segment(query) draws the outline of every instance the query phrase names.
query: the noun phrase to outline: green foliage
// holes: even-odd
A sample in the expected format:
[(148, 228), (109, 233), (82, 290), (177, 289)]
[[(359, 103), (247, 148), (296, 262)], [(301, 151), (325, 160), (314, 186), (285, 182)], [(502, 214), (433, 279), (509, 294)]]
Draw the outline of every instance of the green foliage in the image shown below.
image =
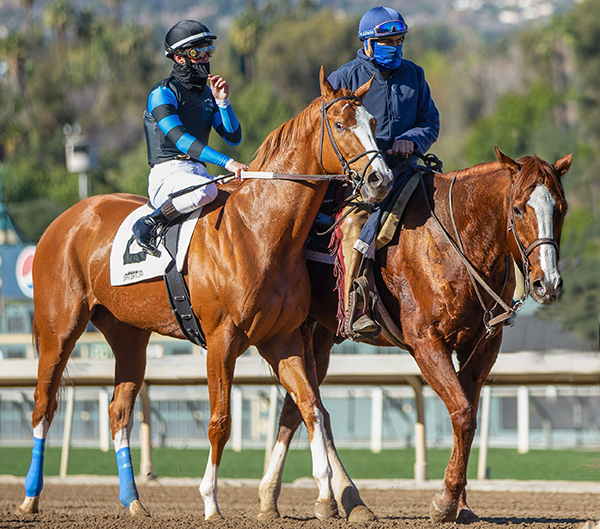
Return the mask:
[(360, 43), (356, 36), (357, 19), (336, 20), (332, 12), (326, 9), (306, 19), (301, 19), (297, 16), (292, 16), (279, 20), (268, 27), (257, 49), (255, 60), (256, 78), (264, 80), (273, 90), (279, 99), (288, 102), (296, 115), (312, 100), (320, 95), (319, 72), (322, 64), (327, 75), (344, 63), (354, 58)]
[(500, 99), (493, 115), (478, 121), (471, 130), (465, 148), (465, 154), (469, 165), (489, 161), (494, 159), (493, 145), (496, 144), (503, 152), (509, 153), (512, 158), (532, 154), (531, 146), (533, 133), (540, 127), (544, 128), (548, 127), (547, 117), (549, 112), (557, 102), (557, 98), (550, 87), (545, 84), (538, 84), (531, 87), (527, 94), (523, 95), (512, 92), (505, 95)]
[(216, 134), (212, 135), (210, 144), (216, 149), (227, 154), (237, 160), (247, 163), (251, 161), (255, 152), (265, 139), (269, 132), (275, 129), (293, 116), (287, 105), (279, 101), (274, 93), (268, 86), (251, 85), (246, 87), (236, 94), (234, 101), (236, 114), (242, 125), (243, 140), (240, 146), (234, 147), (228, 145)]
[[(142, 127), (142, 113), (150, 87), (167, 75), (172, 65), (162, 54), (163, 27), (139, 24), (140, 20), (160, 20), (160, 1), (111, 0), (109, 8), (67, 0), (51, 0), (43, 6), (43, 17), (31, 17), (31, 2), (23, 2), (23, 28), (13, 28), (0, 42), (0, 61), (8, 66), (7, 77), (0, 79), (0, 159), (4, 166), (4, 201), (27, 235), (36, 241), (47, 223), (78, 200), (77, 176), (66, 172), (63, 126), (79, 124), (83, 133), (99, 145), (99, 166), (88, 173), (93, 193), (131, 192), (146, 195), (148, 169)], [(506, 31), (478, 31), (453, 23), (421, 23), (425, 16), (408, 20), (410, 28), (404, 47), (404, 57), (423, 66), (441, 117), (441, 137), (431, 150), (441, 157), (447, 171), (494, 159), (493, 144), (514, 158), (534, 153), (552, 162), (571, 151), (575, 159), (564, 183), (570, 208), (563, 233), (563, 259), (599, 257), (600, 149), (600, 0), (582, 0), (568, 13), (555, 16), (550, 22)], [(361, 44), (356, 35), (360, 13), (348, 17), (313, 0), (228, 0), (211, 3), (213, 11), (202, 18), (219, 36), (212, 71), (224, 76), (231, 85), (231, 100), (243, 128), (243, 144), (232, 148), (213, 133), (210, 146), (246, 163), (271, 131), (298, 113), (319, 94), (319, 70), (323, 64), (326, 75), (353, 58)], [(572, 322), (586, 337), (597, 322), (597, 314), (587, 313), (580, 323)], [(192, 0), (173, 0), (171, 13), (184, 13), (196, 5)], [(421, 1), (412, 11), (430, 15), (435, 4)], [(498, 6), (482, 7), (495, 17)], [(582, 274), (594, 289), (591, 274)], [(222, 173), (224, 169), (211, 167), (211, 172)], [(570, 299), (566, 292), (559, 306)], [(572, 279), (565, 278), (566, 291)]]

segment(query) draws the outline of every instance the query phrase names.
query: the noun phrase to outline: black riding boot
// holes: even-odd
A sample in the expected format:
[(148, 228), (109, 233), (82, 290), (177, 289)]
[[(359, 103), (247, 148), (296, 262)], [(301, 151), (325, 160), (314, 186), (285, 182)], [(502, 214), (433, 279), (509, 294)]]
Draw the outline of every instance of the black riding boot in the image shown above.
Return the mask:
[(174, 207), (170, 199), (161, 206), (151, 213), (137, 220), (133, 225), (132, 230), (136, 238), (138, 245), (147, 253), (155, 257), (160, 257), (160, 252), (157, 248), (157, 238), (159, 229), (178, 217), (180, 214)]

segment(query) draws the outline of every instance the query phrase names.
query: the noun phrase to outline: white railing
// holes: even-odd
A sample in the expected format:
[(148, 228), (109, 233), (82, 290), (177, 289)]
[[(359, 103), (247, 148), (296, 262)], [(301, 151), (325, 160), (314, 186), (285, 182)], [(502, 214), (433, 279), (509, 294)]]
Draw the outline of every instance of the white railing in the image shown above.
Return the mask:
[[(520, 453), (529, 450), (529, 385), (597, 385), (600, 381), (600, 357), (599, 353), (556, 351), (550, 353), (526, 352), (500, 354), (482, 394), (478, 479), (485, 479), (491, 391), (492, 386), (521, 386), (518, 396), (519, 402), (518, 438)], [(427, 480), (427, 462), (425, 436), (425, 410), (423, 394), (424, 380), (413, 358), (407, 354), (333, 354), (331, 360), (325, 385), (351, 385), (374, 386), (372, 393), (371, 449), (376, 452), (382, 449), (382, 431), (380, 418), (383, 412), (383, 399), (380, 387), (408, 385), (414, 390), (416, 402), (415, 447), (415, 480), (422, 481)], [(148, 360), (144, 385), (140, 394), (142, 409), (140, 432), (142, 451), (141, 475), (152, 475), (152, 464), (150, 434), (150, 400), (148, 386), (207, 385), (205, 360), (199, 348), (195, 348), (193, 355), (170, 356)], [(114, 359), (71, 358), (67, 365), (69, 378), (74, 386), (112, 386), (114, 378)], [(258, 354), (245, 354), (237, 360), (234, 385), (269, 385), (275, 388), (276, 379), (267, 363)], [(0, 362), (0, 387), (28, 387), (37, 385), (37, 359), (9, 359)], [(232, 447), (237, 450), (241, 449), (241, 392), (232, 391)], [(271, 393), (271, 401), (265, 459), (267, 461), (274, 442), (278, 392), (274, 389)], [(69, 456), (71, 419), (65, 420), (61, 474), (66, 476)], [(102, 341), (102, 337), (92, 333), (83, 337), (80, 342), (86, 344)], [(72, 410), (74, 391), (67, 393), (67, 410)], [(170, 342), (157, 336), (151, 343)], [(1, 335), (0, 345), (7, 343), (4, 339), (7, 335)], [(10, 343), (18, 343), (14, 335)]]

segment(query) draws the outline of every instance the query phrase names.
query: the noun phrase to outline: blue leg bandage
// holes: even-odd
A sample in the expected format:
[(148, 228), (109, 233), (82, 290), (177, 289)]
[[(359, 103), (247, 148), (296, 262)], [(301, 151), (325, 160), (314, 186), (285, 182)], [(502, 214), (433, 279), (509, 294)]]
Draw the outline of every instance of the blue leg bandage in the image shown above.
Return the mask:
[(132, 502), (139, 499), (138, 491), (137, 491), (134, 479), (131, 456), (129, 446), (116, 451), (118, 469), (120, 493), (119, 499), (124, 506), (128, 508)]
[(26, 497), (34, 497), (39, 495), (43, 487), (43, 468), (45, 445), (45, 439), (35, 438), (34, 436), (34, 444), (32, 452), (32, 458), (31, 463), (25, 482)]

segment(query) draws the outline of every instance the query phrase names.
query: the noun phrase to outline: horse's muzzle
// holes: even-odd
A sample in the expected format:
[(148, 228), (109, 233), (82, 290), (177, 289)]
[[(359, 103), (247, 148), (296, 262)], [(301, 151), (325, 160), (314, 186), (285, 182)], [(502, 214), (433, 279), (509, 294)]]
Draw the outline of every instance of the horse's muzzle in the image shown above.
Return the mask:
[(373, 203), (377, 203), (383, 200), (390, 191), (392, 182), (390, 170), (390, 175), (383, 174), (378, 171), (373, 171), (366, 176), (363, 188), (363, 198), (368, 202)]
[(548, 282), (545, 277), (534, 279), (531, 284), (531, 292), (532, 296), (538, 303), (545, 304), (551, 304), (557, 301), (562, 290), (563, 284), (563, 279), (559, 276)]

